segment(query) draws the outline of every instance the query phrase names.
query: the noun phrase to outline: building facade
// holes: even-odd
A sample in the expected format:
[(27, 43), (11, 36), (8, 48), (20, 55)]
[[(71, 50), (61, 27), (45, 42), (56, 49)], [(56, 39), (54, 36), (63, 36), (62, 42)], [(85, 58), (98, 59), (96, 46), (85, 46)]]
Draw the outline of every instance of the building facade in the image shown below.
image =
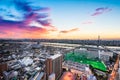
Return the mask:
[(46, 61), (46, 70), (45, 68), (46, 76), (47, 80), (49, 76), (53, 73), (55, 74), (55, 79), (58, 79), (60, 76), (62, 72), (62, 61), (63, 57), (62, 54), (55, 54), (55, 55), (48, 57)]

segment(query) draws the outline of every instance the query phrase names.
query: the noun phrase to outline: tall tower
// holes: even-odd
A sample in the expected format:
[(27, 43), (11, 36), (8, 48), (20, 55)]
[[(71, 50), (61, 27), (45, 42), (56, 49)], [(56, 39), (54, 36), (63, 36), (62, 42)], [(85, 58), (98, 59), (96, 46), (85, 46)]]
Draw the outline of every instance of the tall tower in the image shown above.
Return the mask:
[(101, 46), (100, 45), (100, 36), (98, 35), (97, 47)]
[(57, 80), (60, 75), (61, 75), (62, 71), (62, 58), (63, 58), (62, 54), (55, 54), (55, 55), (48, 57), (46, 61), (46, 71), (45, 69), (46, 73), (46, 76), (47, 80), (48, 80), (48, 79), (51, 74), (55, 74), (55, 80)]

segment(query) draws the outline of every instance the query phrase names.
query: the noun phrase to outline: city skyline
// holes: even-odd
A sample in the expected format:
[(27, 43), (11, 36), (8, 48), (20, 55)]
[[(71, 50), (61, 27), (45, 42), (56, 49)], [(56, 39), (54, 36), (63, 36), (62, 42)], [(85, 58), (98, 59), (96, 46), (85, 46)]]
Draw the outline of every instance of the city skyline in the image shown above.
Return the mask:
[(0, 7), (0, 38), (25, 39), (23, 38), (32, 39), (97, 39), (99, 34), (101, 37), (101, 39), (114, 40), (120, 40), (119, 32), (120, 26), (119, 22), (120, 20), (120, 9), (119, 11), (120, 5), (120, 1), (118, 0), (21, 0), (23, 1), (17, 0), (1, 0)]

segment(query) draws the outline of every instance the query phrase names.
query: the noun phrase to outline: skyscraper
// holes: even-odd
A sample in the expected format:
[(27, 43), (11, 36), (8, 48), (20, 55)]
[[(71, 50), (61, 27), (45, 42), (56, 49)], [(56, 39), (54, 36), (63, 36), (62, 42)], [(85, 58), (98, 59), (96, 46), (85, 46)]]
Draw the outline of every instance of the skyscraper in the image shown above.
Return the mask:
[(46, 71), (45, 69), (47, 78), (47, 80), (49, 76), (53, 73), (55, 74), (55, 79), (58, 79), (61, 74), (62, 70), (62, 57), (63, 59), (62, 54), (55, 54), (55, 55), (48, 57), (46, 61)]

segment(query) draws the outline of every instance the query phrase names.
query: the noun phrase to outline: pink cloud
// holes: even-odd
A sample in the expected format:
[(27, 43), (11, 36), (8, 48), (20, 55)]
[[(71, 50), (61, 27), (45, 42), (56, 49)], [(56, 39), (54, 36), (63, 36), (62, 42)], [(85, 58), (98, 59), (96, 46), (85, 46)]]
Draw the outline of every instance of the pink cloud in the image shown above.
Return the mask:
[(79, 28), (75, 28), (68, 30), (63, 30), (59, 32), (61, 33), (68, 33), (72, 32), (79, 31)]
[(95, 22), (92, 21), (87, 21), (85, 22), (81, 23), (83, 24), (91, 24)]
[(111, 11), (112, 9), (105, 7), (100, 7), (102, 8), (97, 8), (93, 14), (90, 16), (97, 16)]

